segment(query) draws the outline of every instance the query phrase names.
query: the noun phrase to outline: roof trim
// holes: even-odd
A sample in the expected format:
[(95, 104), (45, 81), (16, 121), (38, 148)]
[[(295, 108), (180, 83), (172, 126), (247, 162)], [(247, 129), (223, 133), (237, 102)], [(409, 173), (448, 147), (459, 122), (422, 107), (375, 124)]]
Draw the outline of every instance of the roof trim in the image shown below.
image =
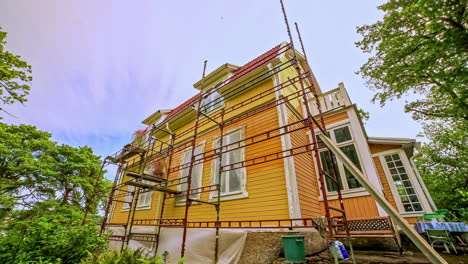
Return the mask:
[(205, 84), (206, 84), (213, 80), (214, 80), (220, 77), (225, 74), (236, 71), (241, 67), (229, 63), (225, 63), (219, 67), (215, 70), (208, 74), (205, 78), (201, 79), (194, 84), (193, 87), (199, 90), (201, 89), (202, 80)]
[(416, 143), (416, 141), (415, 139), (405, 138), (398, 138), (380, 137), (368, 137), (368, 142), (372, 144), (390, 144), (395, 145), (395, 144), (399, 145)]
[(149, 126), (150, 125), (156, 121), (157, 119), (161, 118), (161, 116), (169, 114), (172, 110), (173, 109), (161, 109), (159, 110), (158, 110), (142, 121), (141, 123)]

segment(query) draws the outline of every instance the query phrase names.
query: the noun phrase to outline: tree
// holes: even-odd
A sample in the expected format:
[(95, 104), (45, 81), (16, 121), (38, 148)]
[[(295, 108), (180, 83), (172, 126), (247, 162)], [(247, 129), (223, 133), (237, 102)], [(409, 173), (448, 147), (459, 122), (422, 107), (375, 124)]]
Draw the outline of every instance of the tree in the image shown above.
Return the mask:
[[(0, 26), (0, 100), (5, 106), (17, 102), (23, 103), (27, 101), (26, 97), (29, 93), (30, 87), (28, 83), (32, 81), (31, 71), (31, 66), (21, 59), (20, 56), (15, 55), (5, 50), (7, 32), (2, 31)], [(0, 106), (0, 111), (7, 112), (4, 108)]]
[(468, 36), (466, 28), (468, 21), (466, 13), (466, 2), (458, 0), (421, 0), (417, 1), (407, 0), (391, 0), (377, 8), (385, 12), (383, 20), (371, 25), (364, 25), (357, 30), (364, 38), (355, 44), (365, 52), (373, 53), (372, 57), (361, 67), (359, 73), (366, 79), (367, 83), (376, 93), (373, 99), (383, 105), (386, 101), (402, 97), (410, 92), (418, 93), (423, 98), (406, 104), (406, 111), (413, 113), (414, 118), (419, 119), (448, 118), (448, 117), (468, 119), (467, 85), (468, 75), (466, 64), (468, 52)]
[(420, 158), (416, 159), (416, 163), (427, 186), (431, 191), (432, 197), (439, 208), (445, 208), (455, 210), (461, 208), (468, 208), (468, 175), (467, 171), (468, 165), (468, 148), (466, 131), (468, 131), (467, 122), (459, 121), (448, 123), (433, 123), (424, 125), (424, 129), (426, 133), (426, 137), (430, 140), (430, 144), (425, 144), (422, 148), (422, 154)]
[[(97, 213), (100, 205), (104, 203), (112, 182), (104, 178), (100, 160), (89, 147), (73, 147), (66, 145), (61, 145), (51, 140), (51, 134), (38, 130), (34, 126), (24, 125), (11, 125), (0, 123), (0, 259), (0, 263), (36, 263), (33, 261), (45, 261), (45, 263), (78, 263), (90, 253), (105, 250), (105, 238), (99, 236), (99, 229), (96, 224), (100, 219)], [(85, 215), (88, 215), (88, 221), (84, 222)]]
[(406, 102), (405, 111), (412, 113), (413, 118), (423, 123), (423, 128), (426, 136), (430, 141), (423, 146), (417, 162), (434, 200), (439, 208), (455, 209), (461, 207), (468, 207), (468, 163), (466, 159), (468, 136), (468, 74), (466, 66), (468, 55), (468, 36), (467, 32), (468, 18), (466, 12), (466, 1), (454, 0), (390, 0), (377, 8), (384, 12), (383, 19), (373, 24), (359, 27), (358, 31), (364, 38), (355, 44), (364, 51), (373, 54), (358, 72), (365, 79), (368, 86), (376, 92), (372, 100), (384, 106), (387, 101), (402, 98), (411, 93), (417, 94), (417, 100)]
[(5, 203), (10, 201), (9, 205), (1, 204), (3, 209), (11, 209), (13, 204), (25, 209), (33, 207), (35, 203), (51, 199), (59, 201), (63, 205), (73, 205), (83, 211), (88, 210), (95, 214), (99, 202), (103, 202), (111, 183), (103, 177), (104, 171), (101, 170), (99, 157), (95, 156), (89, 147), (82, 147), (76, 148), (65, 145), (59, 145), (50, 139), (51, 134), (38, 130), (34, 126), (22, 125), (17, 126), (0, 123), (0, 187), (0, 203), (3, 199)]
[(11, 210), (14, 204), (18, 206), (27, 208), (32, 206), (37, 201), (54, 198), (54, 190), (48, 177), (52, 172), (53, 160), (49, 155), (54, 149), (56, 144), (50, 140), (51, 135), (49, 133), (37, 130), (34, 126), (21, 125), (17, 126), (0, 123), (0, 196), (15, 203), (7, 205), (2, 204), (3, 210)]
[(44, 201), (36, 203), (30, 210), (20, 210), (16, 211), (12, 214), (11, 219), (4, 224), (0, 233), (0, 263), (11, 264), (34, 263), (43, 263), (72, 264), (79, 263), (91, 253), (98, 254), (107, 248), (106, 238), (99, 235), (99, 228), (94, 220), (84, 225), (80, 224), (84, 213), (72, 205), (62, 205), (59, 201), (53, 200)]

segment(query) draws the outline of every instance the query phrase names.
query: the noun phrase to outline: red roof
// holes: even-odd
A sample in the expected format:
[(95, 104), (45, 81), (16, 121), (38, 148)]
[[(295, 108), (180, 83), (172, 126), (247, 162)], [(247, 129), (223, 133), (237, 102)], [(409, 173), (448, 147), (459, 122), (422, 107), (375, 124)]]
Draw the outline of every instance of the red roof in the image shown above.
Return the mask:
[[(261, 66), (269, 62), (278, 56), (281, 49), (281, 45), (278, 45), (251, 61), (239, 68), (230, 79), (231, 82), (243, 76)], [(164, 122), (169, 120), (195, 103), (195, 101), (199, 98), (200, 94), (200, 93), (194, 96), (180, 105), (174, 109), (168, 114), (164, 120)]]
[(233, 81), (243, 76), (261, 66), (269, 62), (278, 56), (278, 54), (281, 48), (281, 45), (278, 45), (251, 61), (239, 68), (235, 73), (230, 79), (230, 81)]
[(169, 113), (164, 120), (165, 121), (169, 120), (176, 115), (192, 105), (200, 96), (200, 93), (199, 93), (194, 96), (177, 107), (169, 112)]

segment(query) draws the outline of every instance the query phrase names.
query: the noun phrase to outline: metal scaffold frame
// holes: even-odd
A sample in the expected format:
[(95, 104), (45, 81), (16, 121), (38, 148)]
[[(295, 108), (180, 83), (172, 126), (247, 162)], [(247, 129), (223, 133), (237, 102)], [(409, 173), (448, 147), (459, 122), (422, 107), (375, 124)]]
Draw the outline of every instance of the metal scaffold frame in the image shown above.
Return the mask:
[[(191, 189), (191, 176), (193, 167), (200, 163), (219, 158), (219, 169), (218, 178), (224, 172), (236, 169), (240, 167), (256, 166), (276, 160), (308, 153), (314, 150), (315, 142), (283, 151), (270, 153), (264, 156), (245, 160), (238, 163), (223, 165), (222, 157), (225, 153), (257, 144), (311, 127), (316, 121), (312, 116), (247, 137), (240, 142), (222, 143), (224, 126), (240, 122), (250, 117), (267, 111), (280, 105), (286, 104), (293, 100), (302, 100), (307, 93), (306, 89), (314, 90), (313, 86), (305, 87), (303, 80), (308, 76), (309, 72), (299, 73), (297, 76), (275, 86), (270, 90), (258, 94), (242, 102), (223, 109), (218, 113), (208, 116), (204, 114), (202, 108), (209, 105), (201, 106), (202, 100), (212, 93), (218, 91), (230, 82), (226, 82), (198, 97), (195, 108), (198, 109), (194, 126), (177, 135), (171, 133), (171, 140), (167, 148), (161, 148), (158, 155), (151, 154), (151, 150), (140, 151), (140, 158), (130, 160), (131, 156), (127, 153), (131, 147), (141, 148), (142, 146), (155, 147), (151, 142), (135, 146), (127, 146), (122, 150), (106, 159), (119, 164), (118, 170), (106, 209), (103, 223), (101, 227), (102, 233), (106, 226), (125, 226), (125, 235), (109, 237), (111, 239), (127, 243), (132, 236), (131, 231), (134, 224), (149, 226), (166, 227), (180, 227), (184, 229), (181, 255), (185, 255), (185, 240), (187, 228), (216, 228), (216, 241), (219, 241), (219, 228), (271, 228), (272, 224), (278, 227), (312, 227), (316, 226), (311, 219), (304, 218), (296, 219), (255, 220), (241, 221), (220, 221), (219, 215), (220, 205), (220, 189), (218, 184), (200, 187), (196, 189)], [(150, 188), (154, 191), (164, 191), (163, 200), (159, 218), (142, 220), (134, 218), (138, 195), (149, 190), (137, 188), (130, 192), (124, 188), (130, 181), (122, 182), (126, 170), (137, 167), (140, 175), (148, 161), (171, 159), (174, 153), (182, 151), (189, 148), (193, 149), (190, 163), (172, 166), (170, 160), (167, 173), (174, 173), (184, 169), (189, 169), (187, 182), (174, 182), (179, 180), (167, 180), (162, 184), (156, 184)], [(195, 155), (195, 150), (198, 128), (207, 124), (212, 121), (219, 127), (221, 147)], [(297, 83), (301, 83), (301, 90), (259, 107), (254, 107), (253, 110), (234, 117), (228, 120), (224, 120), (225, 115), (233, 112), (243, 106), (254, 105), (266, 96), (296, 85)], [(202, 221), (188, 222), (188, 215), (191, 202), (206, 203), (213, 204), (217, 212), (215, 221)], [(241, 83), (223, 93), (231, 97), (236, 95), (238, 87), (248, 84), (247, 88), (252, 87), (284, 70), (294, 66), (297, 60), (294, 58), (280, 65), (285, 68), (279, 70), (275, 69), (259, 73), (251, 78), (245, 83)], [(163, 219), (165, 200), (181, 195), (185, 196), (185, 214), (183, 219)], [(108, 216), (114, 202), (129, 203), (128, 219), (126, 223), (108, 223)], [(190, 198), (190, 194), (197, 194), (204, 192), (218, 192), (216, 203), (197, 200)], [(182, 192), (166, 192), (161, 187), (173, 187), (182, 184), (187, 184), (187, 190)], [(293, 49), (289, 44), (281, 48), (276, 57)], [(173, 145), (176, 140), (187, 136), (191, 134), (190, 140)], [(156, 130), (161, 130), (164, 124), (159, 125), (146, 133), (150, 135)], [(154, 241), (157, 249), (159, 232), (157, 232)], [(129, 194), (133, 199), (129, 202), (124, 199)], [(144, 136), (152, 141), (155, 141), (153, 137)], [(216, 242), (216, 256), (217, 254), (218, 242)], [(144, 236), (138, 233), (140, 239)], [(182, 118), (176, 115), (175, 119)]]
[[(131, 239), (154, 243), (154, 250), (158, 251), (161, 227), (176, 227), (183, 228), (181, 251), (181, 258), (186, 254), (187, 228), (216, 228), (215, 253), (214, 259), (217, 263), (219, 252), (219, 229), (224, 228), (301, 228), (318, 227), (311, 218), (279, 219), (249, 219), (221, 220), (221, 177), (224, 172), (255, 166), (260, 167), (273, 161), (301, 155), (312, 155), (316, 165), (310, 164), (317, 172), (327, 223), (329, 240), (334, 240), (338, 229), (345, 230), (345, 237), (351, 238), (343, 200), (339, 186), (335, 164), (336, 158), (343, 160), (343, 153), (330, 143), (319, 98), (297, 23), (295, 24), (302, 50), (302, 64), (295, 48), (288, 21), (282, 0), (280, 0), (289, 39), (289, 43), (279, 46), (276, 52), (266, 55), (248, 69), (249, 75), (245, 78), (234, 75), (205, 91), (206, 60), (204, 64), (199, 95), (186, 106), (174, 112), (170, 121), (175, 122), (185, 119), (194, 120), (194, 125), (177, 134), (170, 130), (168, 120), (164, 120), (150, 129), (142, 136), (144, 140), (127, 145), (121, 150), (103, 160), (103, 165), (116, 164), (118, 168), (104, 213), (104, 217), (101, 227), (101, 234), (109, 227), (124, 227), (124, 235), (111, 235), (108, 239), (122, 242), (122, 249)], [(280, 106), (288, 106), (297, 101), (302, 105), (305, 113), (294, 121), (250, 135), (238, 141), (224, 144), (223, 140), (226, 127), (236, 124)], [(310, 131), (312, 142), (279, 151), (274, 149), (260, 156), (251, 157), (235, 163), (223, 164), (223, 155), (235, 150), (261, 146), (264, 142), (305, 130)], [(207, 109), (223, 100), (227, 101), (288, 69), (296, 71), (296, 76), (275, 84), (271, 87), (242, 101), (226, 106), (213, 113), (207, 113)], [(153, 191), (162, 192), (161, 208), (155, 219), (134, 219), (140, 194)], [(194, 166), (218, 158), (217, 183), (209, 185), (192, 188), (192, 177)], [(197, 154), (196, 150), (198, 137), (206, 132), (206, 127), (211, 125), (211, 131), (219, 131), (219, 147)], [(194, 203), (214, 205), (216, 213), (216, 220), (189, 221), (190, 208)], [(184, 197), (184, 216), (180, 218), (164, 218), (166, 200)], [(114, 223), (108, 218), (116, 203), (128, 204), (128, 215), (125, 223)], [(327, 177), (336, 187), (340, 208), (330, 207), (325, 183)], [(332, 165), (332, 175), (322, 169), (319, 148), (327, 148)], [(165, 172), (158, 175), (145, 174), (146, 165), (157, 162), (165, 164)], [(190, 149), (190, 163), (173, 165), (173, 155)], [(134, 225), (157, 227), (156, 234), (133, 233), (132, 229)], [(312, 115), (307, 96), (312, 95), (317, 104), (319, 121)], [(216, 193), (216, 201), (196, 199), (191, 196), (203, 193)], [(293, 87), (295, 91), (266, 102), (262, 99)], [(272, 67), (265, 69), (261, 67), (281, 56), (287, 58), (286, 53), (292, 54), (292, 58), (278, 62)], [(223, 96), (205, 105), (205, 99), (215, 92), (220, 92)], [(169, 176), (188, 168), (188, 176), (171, 178)], [(153, 136), (158, 133), (169, 135), (169, 141), (162, 141)], [(354, 173), (361, 172), (350, 169), (363, 186), (368, 186), (360, 181), (367, 181)], [(310, 171), (309, 181), (316, 181), (316, 175)], [(241, 108), (249, 110), (234, 115)], [(135, 178), (124, 182), (125, 176)], [(319, 146), (318, 137), (325, 145)], [(128, 186), (134, 186), (130, 192)], [(263, 124), (259, 120), (258, 127)], [(143, 183), (150, 180), (151, 184)]]

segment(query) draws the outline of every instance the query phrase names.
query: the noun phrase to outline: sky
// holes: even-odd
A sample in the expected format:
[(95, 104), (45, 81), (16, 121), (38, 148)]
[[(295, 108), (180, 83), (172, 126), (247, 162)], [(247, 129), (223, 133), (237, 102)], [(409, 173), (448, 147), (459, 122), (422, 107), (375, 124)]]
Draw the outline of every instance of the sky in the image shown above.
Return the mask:
[[(278, 0), (244, 0), (230, 1), (208, 0), (187, 1), (177, 0), (170, 1), (148, 0), (131, 1), (125, 0), (0, 0), (0, 27), (7, 32), (7, 50), (20, 56), (33, 67), (33, 80), (28, 101), (24, 105), (16, 104), (6, 109), (16, 117), (5, 116), (4, 122), (15, 124), (30, 124), (51, 133), (56, 141), (74, 146), (91, 146), (98, 155), (106, 156), (113, 153), (130, 141), (132, 133), (142, 126), (141, 121), (158, 109), (172, 109), (197, 93), (192, 85), (201, 78), (204, 59), (208, 61), (207, 71), (210, 72), (226, 62), (241, 66), (280, 43), (289, 40)], [(362, 38), (356, 33), (356, 27), (374, 23), (384, 15), (376, 7), (382, 1), (352, 0), (319, 1), (315, 0), (284, 0), (290, 23), (298, 22), (311, 67), (323, 91), (335, 89), (339, 82), (344, 82), (353, 103), (370, 113), (370, 120), (365, 123), (368, 136), (415, 138), (422, 128), (403, 109), (404, 99), (388, 103), (383, 108), (370, 102), (374, 93), (365, 85), (365, 81), (355, 73), (369, 56), (356, 47), (354, 43)]]

